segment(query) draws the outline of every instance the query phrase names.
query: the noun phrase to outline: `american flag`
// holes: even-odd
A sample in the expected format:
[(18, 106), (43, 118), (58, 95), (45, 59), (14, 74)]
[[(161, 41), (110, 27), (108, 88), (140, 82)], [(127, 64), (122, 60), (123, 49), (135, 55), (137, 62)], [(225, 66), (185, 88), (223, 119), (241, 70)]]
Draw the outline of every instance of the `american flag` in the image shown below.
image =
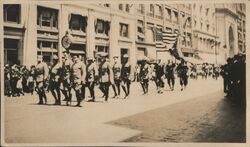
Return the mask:
[(178, 39), (178, 35), (175, 31), (174, 34), (171, 30), (161, 31), (160, 29), (156, 29), (156, 48), (164, 48), (168, 49), (172, 48), (174, 44), (177, 40)]
[(178, 32), (174, 32), (173, 34), (172, 30), (161, 31), (160, 29), (156, 29), (156, 48), (164, 48), (169, 51), (169, 53), (177, 59), (181, 59), (183, 56), (183, 55), (179, 48), (177, 47), (178, 43)]

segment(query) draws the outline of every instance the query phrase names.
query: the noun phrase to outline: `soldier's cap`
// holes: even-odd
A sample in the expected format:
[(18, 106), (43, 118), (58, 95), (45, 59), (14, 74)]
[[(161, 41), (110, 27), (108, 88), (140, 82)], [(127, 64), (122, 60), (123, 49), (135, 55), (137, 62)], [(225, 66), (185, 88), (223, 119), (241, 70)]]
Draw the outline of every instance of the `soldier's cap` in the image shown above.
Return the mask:
[(6, 64), (5, 67), (9, 67), (9, 64)]
[(53, 55), (52, 59), (53, 57), (53, 60), (58, 60), (59, 59), (57, 55)]
[(38, 62), (39, 61), (43, 60), (43, 56), (42, 55), (38, 55), (37, 58)]
[(73, 58), (78, 58), (78, 56), (77, 55), (73, 55), (72, 59)]
[(112, 58), (119, 58), (117, 55)]
[(124, 54), (123, 57), (124, 58), (129, 58), (128, 54)]
[(101, 56), (99, 57), (104, 57), (108, 56), (108, 53), (104, 52), (98, 52), (97, 55)]

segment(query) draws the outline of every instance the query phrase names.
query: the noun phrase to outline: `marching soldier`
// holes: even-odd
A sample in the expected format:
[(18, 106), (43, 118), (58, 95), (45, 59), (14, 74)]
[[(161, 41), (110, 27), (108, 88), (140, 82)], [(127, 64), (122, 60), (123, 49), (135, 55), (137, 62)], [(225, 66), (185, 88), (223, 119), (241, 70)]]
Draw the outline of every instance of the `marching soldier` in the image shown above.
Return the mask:
[[(112, 70), (113, 70), (114, 78), (114, 84), (112, 86), (115, 94), (113, 98), (117, 97), (118, 99), (120, 96), (120, 87), (121, 79), (120, 81), (121, 70), (121, 66), (118, 62), (118, 56), (114, 56), (113, 58), (114, 60), (114, 64)], [(117, 88), (117, 92), (116, 90)]]
[(164, 84), (163, 79), (164, 71), (164, 67), (161, 62), (161, 61), (160, 59), (156, 65), (155, 63), (155, 73), (156, 77), (155, 81), (156, 79), (156, 84), (158, 91), (158, 93), (163, 93), (162, 88), (163, 90)]
[(66, 103), (66, 105), (70, 105), (68, 104), (71, 103), (72, 96), (71, 91), (71, 86), (70, 77), (71, 75), (70, 71), (73, 64), (72, 60), (70, 58), (69, 60), (69, 55), (67, 51), (65, 51), (64, 53), (63, 51), (62, 64), (62, 92), (65, 97)]
[(177, 70), (178, 75), (180, 79), (181, 91), (186, 88), (186, 87), (188, 83), (188, 77), (187, 72), (188, 74), (188, 68), (184, 60), (185, 59), (182, 59), (180, 64), (178, 65), (176, 70)]
[(73, 62), (74, 62), (71, 68), (71, 78), (73, 85), (73, 89), (74, 89), (76, 94), (77, 102), (76, 106), (81, 107), (80, 102), (81, 104), (82, 98), (82, 93), (81, 89), (82, 85), (85, 85), (86, 73), (86, 69), (85, 64), (82, 64), (79, 58), (75, 55), (74, 57), (73, 55)]
[(86, 85), (88, 88), (90, 92), (90, 94), (92, 98), (91, 100), (88, 101), (94, 102), (95, 100), (95, 93), (94, 89), (95, 87), (95, 83), (97, 79), (98, 73), (98, 71), (95, 65), (93, 58), (88, 58), (87, 63), (88, 61), (87, 66), (87, 70), (86, 81)]
[(36, 66), (36, 80), (37, 92), (39, 96), (39, 103), (37, 104), (43, 104), (43, 97), (45, 101), (45, 105), (47, 102), (47, 98), (45, 92), (45, 83), (47, 79), (48, 75), (48, 67), (46, 63), (44, 63), (42, 58), (43, 58), (40, 54), (37, 59), (38, 63)]
[(114, 83), (113, 78), (113, 74), (112, 69), (110, 65), (105, 58), (106, 58), (107, 54), (107, 53), (102, 52), (101, 54), (100, 52), (101, 61), (99, 69), (100, 86), (100, 90), (102, 91), (104, 95), (103, 96), (105, 97), (105, 101), (108, 101), (109, 93), (109, 88), (110, 84), (113, 84)]
[[(81, 90), (82, 100), (86, 99), (85, 98), (85, 91), (86, 85), (84, 84), (82, 84)], [(83, 58), (80, 54), (79, 56), (79, 59), (82, 64), (84, 64), (84, 66), (86, 66), (84, 62), (84, 56)]]
[(131, 79), (130, 80), (131, 72), (131, 66), (128, 62), (128, 56), (126, 53), (123, 57), (123, 60), (121, 70), (121, 82), (122, 88), (125, 94), (125, 95), (124, 99), (128, 97), (130, 93), (130, 89)]
[(172, 91), (174, 90), (175, 80), (174, 71), (175, 65), (172, 61), (171, 63), (169, 59), (168, 62), (168, 63), (165, 67), (165, 75), (167, 79), (167, 80), (169, 86)]
[(149, 79), (150, 66), (149, 65), (147, 62), (147, 57), (144, 57), (141, 64), (140, 73), (140, 81), (144, 94), (147, 94), (148, 93)]
[(55, 101), (54, 105), (61, 105), (61, 97), (60, 88), (62, 72), (62, 66), (59, 62), (58, 56), (57, 55), (53, 55), (53, 64), (50, 71), (50, 90), (52, 94), (55, 99)]

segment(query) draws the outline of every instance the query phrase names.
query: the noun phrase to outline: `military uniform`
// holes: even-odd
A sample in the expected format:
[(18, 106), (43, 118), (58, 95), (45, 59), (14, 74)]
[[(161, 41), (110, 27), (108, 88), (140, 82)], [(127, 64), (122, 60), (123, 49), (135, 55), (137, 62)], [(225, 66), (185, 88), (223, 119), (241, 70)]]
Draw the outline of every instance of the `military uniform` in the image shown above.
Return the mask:
[(125, 93), (125, 99), (128, 95), (129, 97), (130, 91), (130, 86), (131, 82), (130, 78), (131, 74), (131, 65), (127, 62), (124, 64), (122, 64), (121, 73), (121, 75), (122, 87)]
[(74, 62), (71, 68), (71, 79), (73, 84), (73, 88), (75, 91), (76, 92), (77, 104), (76, 106), (80, 106), (81, 101), (82, 99), (81, 90), (82, 84), (85, 84), (86, 73), (86, 69), (85, 64), (81, 64), (83, 63), (79, 60), (78, 60)]
[(149, 79), (150, 66), (146, 63), (145, 63), (141, 65), (140, 72), (140, 81), (144, 94), (148, 93), (148, 89), (149, 83), (148, 85)]
[[(61, 102), (61, 99), (60, 88), (62, 73), (62, 65), (58, 62), (53, 65), (52, 66), (50, 72), (50, 90), (52, 94), (55, 99), (55, 104), (59, 104), (60, 106)], [(54, 58), (55, 60), (55, 57)]]
[[(43, 98), (45, 99), (45, 103), (47, 103), (47, 98), (45, 92), (45, 83), (47, 79), (48, 75), (48, 69), (47, 64), (41, 61), (41, 62), (36, 65), (36, 70), (35, 68), (36, 72), (36, 78), (35, 76), (36, 80), (37, 92), (39, 96), (39, 103), (37, 104), (43, 104)], [(37, 58), (41, 58), (43, 57), (39, 57)]]
[(93, 61), (93, 58), (92, 61), (88, 61), (91, 63), (87, 64), (87, 70), (86, 81), (86, 85), (88, 88), (90, 92), (90, 94), (92, 98), (91, 102), (92, 101), (95, 101), (95, 90), (94, 92), (95, 84), (98, 74), (98, 71)]
[(177, 69), (178, 75), (180, 79), (180, 84), (182, 88), (180, 89), (183, 90), (183, 85), (185, 89), (186, 85), (187, 87), (188, 81), (188, 77), (187, 72), (188, 74), (188, 68), (186, 64), (184, 63), (180, 63), (177, 67)]
[(162, 64), (158, 63), (159, 64), (155, 64), (155, 70), (156, 80), (155, 78), (156, 85), (158, 89), (158, 93), (163, 93), (162, 89), (164, 86), (163, 78), (164, 72), (164, 66)]
[[(120, 96), (120, 88), (121, 78), (120, 80), (121, 72), (121, 65), (119, 63), (115, 63), (112, 68), (113, 73), (114, 77), (114, 84), (112, 85), (115, 95), (114, 97), (119, 96)], [(117, 92), (116, 90), (117, 88)]]
[(66, 102), (67, 100), (67, 106), (69, 102), (71, 103), (72, 94), (71, 93), (70, 77), (70, 71), (73, 64), (72, 60), (68, 59), (67, 59), (63, 62), (62, 67), (62, 93), (64, 94), (65, 98)]
[(100, 89), (103, 93), (105, 98), (105, 101), (108, 101), (109, 91), (109, 89), (110, 83), (114, 83), (113, 80), (113, 74), (112, 69), (110, 65), (106, 60), (105, 62), (100, 64), (99, 71), (99, 75)]
[(171, 90), (174, 90), (175, 79), (174, 72), (175, 64), (171, 63), (170, 63), (166, 65), (165, 70), (165, 75), (167, 79), (168, 84)]

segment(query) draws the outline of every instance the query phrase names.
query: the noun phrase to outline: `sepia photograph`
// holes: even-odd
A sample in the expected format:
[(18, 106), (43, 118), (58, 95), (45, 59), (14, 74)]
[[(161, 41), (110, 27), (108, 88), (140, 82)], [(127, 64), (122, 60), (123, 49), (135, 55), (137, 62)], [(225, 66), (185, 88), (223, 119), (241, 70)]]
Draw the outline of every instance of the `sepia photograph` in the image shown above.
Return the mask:
[(0, 4), (0, 23), (1, 107), (1, 146), (169, 146), (185, 146), (185, 142), (191, 146), (214, 145), (225, 146), (238, 145), (244, 147), (248, 147), (247, 122), (247, 72), (246, 63), (248, 34), (246, 30), (249, 24), (247, 16), (249, 1), (197, 1), (188, 1), (118, 0), (103, 1), (57, 0), (53, 1), (43, 0), (2, 0)]

